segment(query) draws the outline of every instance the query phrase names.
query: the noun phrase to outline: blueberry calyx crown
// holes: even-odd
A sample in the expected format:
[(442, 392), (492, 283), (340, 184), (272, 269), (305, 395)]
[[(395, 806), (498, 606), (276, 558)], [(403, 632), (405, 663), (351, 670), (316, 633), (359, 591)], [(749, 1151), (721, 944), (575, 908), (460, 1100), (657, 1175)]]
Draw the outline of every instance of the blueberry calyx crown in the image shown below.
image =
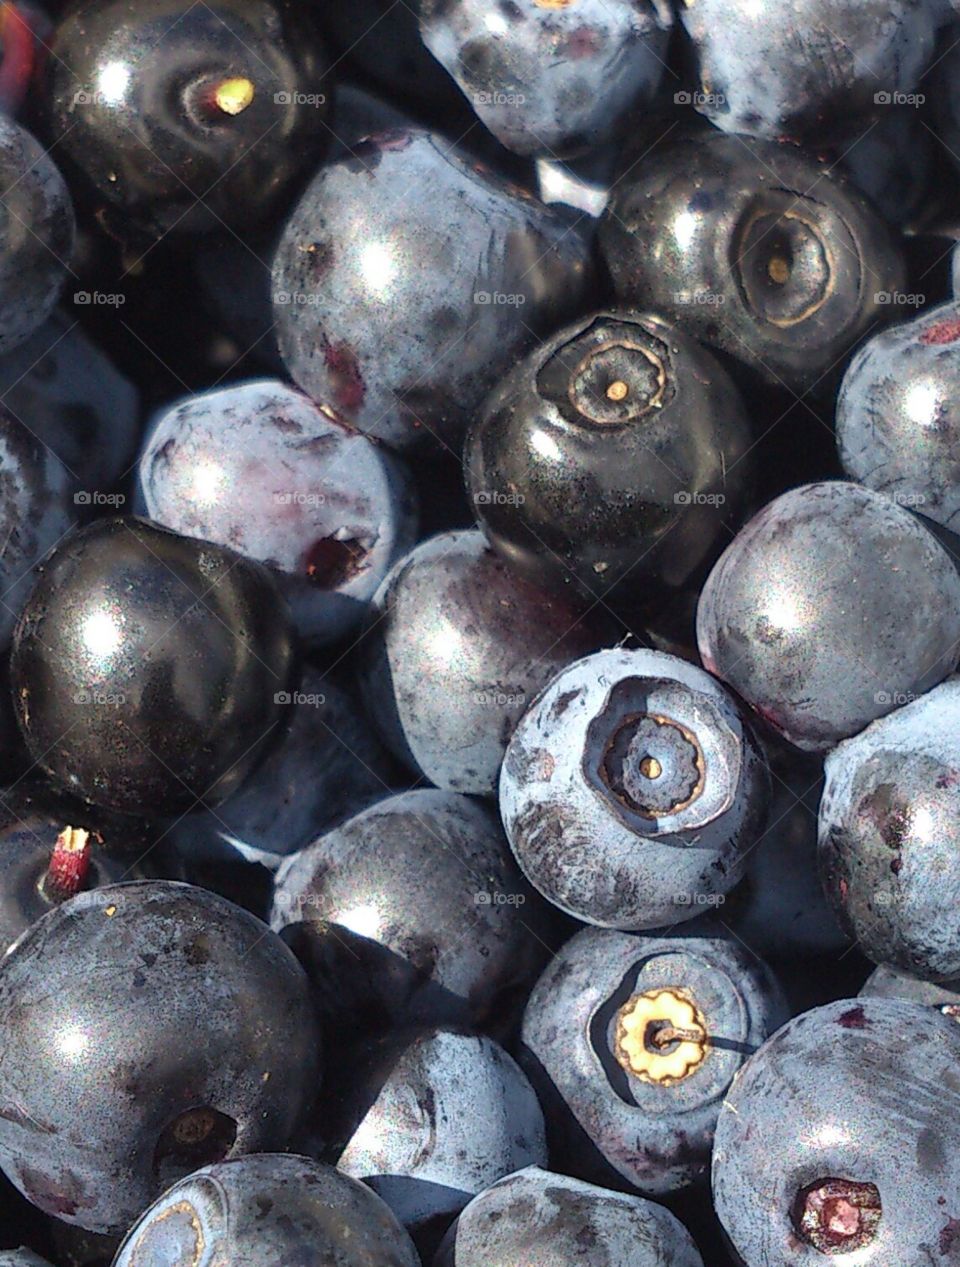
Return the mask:
[(831, 1255), (850, 1252), (865, 1247), (875, 1239), (882, 1214), (880, 1195), (876, 1185), (848, 1179), (827, 1177), (818, 1179), (798, 1192), (792, 1213), (793, 1225), (798, 1237), (820, 1252)]
[(709, 1042), (704, 1018), (686, 992), (678, 988), (661, 989), (633, 995), (618, 1011), (615, 1024), (614, 1056), (626, 1072), (642, 1081), (665, 1087), (684, 1080), (704, 1062)]

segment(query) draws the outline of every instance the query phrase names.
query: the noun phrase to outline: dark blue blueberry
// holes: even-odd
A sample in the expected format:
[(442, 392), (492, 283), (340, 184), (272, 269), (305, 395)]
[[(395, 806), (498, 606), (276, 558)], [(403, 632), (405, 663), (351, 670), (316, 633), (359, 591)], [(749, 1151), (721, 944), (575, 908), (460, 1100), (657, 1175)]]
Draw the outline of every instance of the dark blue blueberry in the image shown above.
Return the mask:
[(687, 1230), (670, 1211), (641, 1197), (603, 1189), (532, 1166), (499, 1181), (478, 1196), (463, 1210), (434, 1259), (433, 1267), (539, 1267), (703, 1267), (702, 1260)]
[(727, 692), (701, 669), (661, 652), (619, 649), (588, 656), (560, 673), (520, 720), (508, 748), (500, 780), (500, 808), (506, 832), (522, 870), (537, 890), (567, 913), (587, 923), (626, 929), (658, 928), (695, 917), (717, 896), (730, 890), (742, 876), (743, 855), (761, 832), (767, 807), (768, 775), (760, 751)]
[(697, 105), (723, 131), (778, 139), (787, 136), (819, 141), (826, 129), (858, 135), (870, 127), (869, 117), (901, 95), (914, 93), (933, 53), (937, 22), (930, 0), (830, 0), (796, 0), (772, 12), (762, 0), (689, 0), (680, 7), (681, 20), (697, 49), (702, 92)]
[(546, 1165), (543, 1113), (531, 1086), (513, 1059), (488, 1037), (442, 1030), (388, 1034), (381, 1042), (348, 1053), (338, 1065), (319, 1105), (320, 1145), (341, 1172), (365, 1181), (388, 1205), (421, 1245), (434, 1241), (469, 1200), (498, 1179), (528, 1165)]
[(618, 1186), (625, 1183), (651, 1195), (662, 1195), (703, 1180), (708, 1171), (714, 1129), (723, 1098), (747, 1058), (787, 1018), (786, 1006), (778, 985), (766, 965), (719, 927), (703, 925), (696, 929), (640, 936), (592, 928), (575, 935), (551, 962), (532, 992), (523, 1019), (521, 1058), (545, 1107), (552, 1146), (564, 1167), (585, 1178)]
[(48, 444), (42, 433), (36, 435), (31, 427), (0, 404), (0, 468), (3, 474), (0, 490), (0, 539), (4, 546), (0, 555), (0, 648), (7, 649), (15, 623), (37, 578), (37, 566), (50, 549), (57, 545), (79, 518), (81, 509), (75, 503), (76, 484), (71, 472)]
[[(904, 290), (905, 272), (902, 256), (887, 226), (860, 192), (833, 169), (792, 146), (727, 136), (710, 129), (704, 133), (668, 140), (648, 154), (618, 184), (600, 227), (600, 242), (619, 298), (678, 321), (689, 334), (730, 354), (776, 384), (809, 389), (822, 383), (880, 316), (891, 315), (890, 295)], [(764, 27), (779, 32), (780, 24), (766, 20)], [(710, 208), (702, 210), (704, 194), (711, 195)]]
[(603, 644), (607, 631), (596, 615), (585, 618), (569, 600), (542, 591), (515, 574), (476, 530), (442, 534), (422, 543), (397, 563), (376, 596), (364, 645), (364, 696), (378, 730), (398, 757), (438, 788), (482, 795), (495, 795), (503, 756), (516, 723), (531, 700), (567, 664)]
[(322, 834), (389, 794), (394, 775), (393, 765), (365, 717), (357, 694), (307, 665), (295, 692), (289, 692), (289, 722), (258, 766), (229, 798), (215, 808), (182, 817), (171, 830), (171, 837), (186, 860), (204, 862), (246, 861), (274, 868), (287, 856), (307, 847)]
[(823, 786), (822, 765), (818, 760), (805, 761), (797, 753), (792, 761), (772, 765), (772, 797), (766, 830), (746, 855), (746, 875), (736, 891), (730, 895), (723, 913), (724, 922), (750, 947), (771, 958), (795, 960), (816, 955), (840, 955), (849, 942), (823, 892), (817, 869), (817, 828), (819, 803)]
[(610, 5), (601, 0), (524, 5), (512, 3), (489, 4), (489, 0), (419, 0), (420, 30), (425, 44), (460, 87), (480, 119), (505, 147), (524, 156), (564, 157), (592, 149), (615, 136), (629, 110), (650, 102), (664, 74), (673, 14), (667, 0), (645, 0), (629, 5)]
[(933, 687), (954, 669), (960, 649), (960, 579), (948, 554), (915, 517), (888, 499), (852, 483), (830, 482), (801, 486), (774, 500), (749, 522), (724, 553), (702, 589), (698, 613), (698, 641), (705, 666), (735, 689), (784, 738), (803, 750), (825, 751), (908, 699)]
[(321, 1267), (419, 1267), (419, 1260), (410, 1240), (384, 1203), (370, 1189), (329, 1167), (296, 1155), (257, 1154), (204, 1167), (176, 1184), (138, 1218), (114, 1259), (114, 1267), (213, 1267), (228, 1263), (240, 1267)]
[(357, 154), (326, 165), (307, 189), (287, 223), (274, 259), (273, 294), (280, 347), (290, 376), (319, 403), (334, 407), (344, 419), (371, 435), (400, 447), (432, 439), (457, 450), (465, 427), (491, 389), (542, 329), (551, 329), (580, 306), (593, 276), (587, 245), (569, 216), (547, 208), (522, 189), (499, 180), (446, 140), (425, 132), (405, 131), (377, 135)]
[(468, 489), (483, 531), (509, 563), (538, 584), (573, 585), (588, 596), (627, 595), (650, 585), (675, 590), (706, 570), (728, 538), (728, 524), (737, 523), (753, 481), (752, 437), (741, 395), (716, 359), (676, 327), (655, 317), (611, 311), (598, 313), (559, 332), (513, 369), (489, 398), (467, 440), (464, 462)]
[(68, 189), (57, 167), (36, 139), (12, 120), (0, 114), (0, 188), (3, 192), (3, 218), (0, 227), (0, 355), (9, 351), (29, 337), (50, 316), (63, 285), (73, 255), (75, 226), (73, 209)]
[(75, 516), (124, 503), (112, 491), (127, 473), (138, 448), (140, 427), (138, 392), (130, 380), (118, 370), (76, 322), (57, 311), (30, 338), (0, 360), (0, 397), (12, 414), (24, 421), (40, 442), (56, 455), (79, 486), (74, 494)]
[(840, 744), (826, 759), (826, 786), (820, 808), (820, 862), (825, 892), (868, 958), (930, 981), (946, 981), (960, 974), (960, 679), (952, 679), (874, 723), (856, 737)]
[(960, 1119), (954, 1110), (960, 1096), (960, 1026), (918, 1004), (884, 999), (840, 1000), (790, 1020), (747, 1063), (725, 1096), (718, 1124), (713, 1159), (713, 1193), (717, 1214), (746, 1267), (806, 1267), (830, 1259), (873, 1267), (910, 1267), (955, 1261), (960, 1240)]
[(208, 891), (164, 880), (106, 886), (70, 899), (38, 920), (10, 950), (0, 969), (0, 1021), (6, 1040), (0, 1076), (0, 1164), (19, 1190), (44, 1211), (94, 1232), (123, 1232), (159, 1191), (199, 1166), (231, 1155), (288, 1145), (317, 1091), (320, 1040), (307, 980), (292, 954), (259, 920)]
[(361, 1013), (362, 1024), (379, 1027), (384, 1019), (509, 1024), (511, 1009), (540, 968), (548, 950), (549, 914), (518, 872), (494, 813), (483, 802), (454, 793), (420, 788), (379, 802), (285, 861), (277, 873), (271, 922), (294, 946), (330, 1001)]
[(929, 202), (931, 181), (935, 170), (936, 142), (920, 111), (916, 107), (891, 105), (883, 108), (882, 113), (852, 145), (846, 137), (830, 148), (830, 155), (888, 222), (894, 225), (908, 225), (914, 217), (924, 213)]
[(955, 530), (960, 512), (960, 305), (952, 301), (877, 333), (860, 348), (845, 374), (837, 405), (836, 428), (841, 461), (848, 476)]
[(307, 641), (326, 642), (349, 633), (362, 618), (368, 603), (392, 564), (415, 541), (416, 513), (408, 477), (398, 460), (295, 390), (278, 381), (263, 378), (192, 396), (162, 413), (154, 422), (139, 463), (140, 494), (147, 516), (176, 532), (221, 544), (271, 567), (289, 602), (300, 633)]
[(960, 1020), (960, 979), (939, 983), (926, 982), (895, 969), (882, 965), (875, 968), (859, 992), (860, 997), (898, 999), (922, 1004), (940, 1010), (944, 1014)]
[(47, 1261), (28, 1249), (23, 1248), (13, 1251), (0, 1251), (0, 1267), (51, 1267)]
[(264, 751), (264, 744), (283, 715), (282, 695), (291, 688), (292, 634), (285, 607), (266, 569), (228, 549), (186, 538), (132, 517), (100, 520), (68, 537), (47, 560), (15, 630), (10, 677), (18, 720), (34, 760), (65, 788), (89, 801), (128, 812), (153, 815), (215, 803), (236, 789)]
[(120, 234), (204, 231), (227, 223), (246, 229), (281, 205), (292, 183), (321, 151), (328, 134), (323, 122), (330, 87), (323, 50), (309, 11), (285, 0), (215, 0), (199, 5), (170, 4), (167, 0), (81, 0), (64, 15), (51, 40), (49, 107), (51, 133), (81, 182), (88, 186), (102, 216), (114, 217)]

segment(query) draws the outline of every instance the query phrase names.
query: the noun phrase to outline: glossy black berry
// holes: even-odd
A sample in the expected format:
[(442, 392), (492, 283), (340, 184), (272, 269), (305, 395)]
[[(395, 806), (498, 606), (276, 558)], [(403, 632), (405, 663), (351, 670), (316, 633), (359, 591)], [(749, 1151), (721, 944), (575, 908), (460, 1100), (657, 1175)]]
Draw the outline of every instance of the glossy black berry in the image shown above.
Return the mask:
[(219, 801), (238, 786), (262, 753), (263, 744), (284, 713), (276, 696), (289, 690), (293, 647), (288, 614), (265, 568), (228, 550), (182, 537), (133, 517), (101, 520), (73, 534), (47, 559), (15, 632), (11, 675), (17, 717), (33, 758), (64, 787), (85, 799), (132, 813), (156, 814)]
[(903, 290), (905, 275), (901, 255), (885, 224), (858, 190), (796, 147), (709, 132), (665, 143), (644, 158), (617, 187), (600, 229), (601, 245), (619, 298), (626, 303), (639, 303), (681, 323), (692, 334), (742, 360), (773, 382), (808, 388), (819, 382), (879, 318), (890, 313), (890, 296)]
[(489, 398), (467, 441), (464, 463), (469, 493), (481, 526), (504, 559), (532, 580), (557, 586), (569, 582), (588, 595), (646, 590), (651, 583), (678, 589), (708, 563), (728, 537), (723, 528), (741, 513), (752, 480), (751, 433), (741, 396), (719, 363), (679, 328), (654, 316), (608, 310), (566, 328), (516, 366)]
[(49, 93), (50, 132), (73, 169), (118, 220), (148, 234), (204, 230), (226, 223), (244, 228), (274, 211), (293, 179), (323, 147), (327, 84), (324, 55), (309, 11), (286, 0), (217, 0), (192, 6), (177, 0), (80, 0), (61, 21), (53, 36)]
[(63, 1220), (97, 1232), (123, 1232), (157, 1193), (197, 1167), (229, 1156), (289, 1144), (318, 1088), (319, 1034), (306, 978), (290, 951), (254, 917), (208, 891), (162, 880), (103, 886), (69, 900), (34, 924), (7, 955), (0, 970), (0, 1020), (6, 1040), (0, 1078), (0, 1165), (32, 1203)]

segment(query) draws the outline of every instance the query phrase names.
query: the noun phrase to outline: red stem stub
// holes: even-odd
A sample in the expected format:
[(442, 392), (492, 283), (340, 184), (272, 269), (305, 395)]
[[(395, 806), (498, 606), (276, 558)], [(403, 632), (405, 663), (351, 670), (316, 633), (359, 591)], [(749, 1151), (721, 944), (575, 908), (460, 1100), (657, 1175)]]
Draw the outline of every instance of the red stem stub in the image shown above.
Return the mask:
[(831, 1255), (846, 1253), (865, 1247), (875, 1239), (882, 1214), (880, 1195), (875, 1184), (840, 1178), (821, 1178), (800, 1190), (795, 1201), (792, 1219), (796, 1233), (804, 1241), (820, 1252)]
[(73, 896), (84, 888), (89, 870), (92, 850), (90, 833), (84, 829), (67, 826), (58, 835), (43, 886), (45, 894), (53, 902), (61, 902)]

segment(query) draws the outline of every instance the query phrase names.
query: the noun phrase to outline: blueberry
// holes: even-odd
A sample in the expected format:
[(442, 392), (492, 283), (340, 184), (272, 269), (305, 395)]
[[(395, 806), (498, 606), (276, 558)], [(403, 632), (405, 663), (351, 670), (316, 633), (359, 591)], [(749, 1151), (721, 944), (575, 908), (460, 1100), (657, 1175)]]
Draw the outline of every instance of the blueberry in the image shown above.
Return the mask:
[(572, 583), (588, 595), (598, 596), (650, 586), (678, 588), (708, 566), (728, 536), (724, 527), (740, 513), (752, 482), (751, 433), (741, 395), (716, 360), (676, 327), (655, 317), (612, 311), (598, 313), (559, 332), (513, 369), (488, 400), (465, 448), (467, 485), (484, 531), (510, 564), (535, 581), (557, 585)]
[(554, 1150), (577, 1175), (608, 1184), (627, 1184), (651, 1195), (663, 1195), (704, 1179), (708, 1171), (713, 1134), (721, 1102), (745, 1060), (786, 1018), (786, 1004), (769, 969), (720, 927), (707, 926), (641, 936), (590, 928), (575, 935), (551, 962), (531, 993), (522, 1024), (523, 1062), (548, 1112)]
[(889, 295), (904, 290), (905, 274), (902, 256), (890, 233), (866, 199), (837, 172), (791, 146), (708, 133), (669, 140), (644, 157), (618, 185), (600, 227), (600, 242), (619, 298), (626, 303), (639, 303), (681, 323), (688, 333), (731, 354), (774, 383), (807, 390), (820, 383), (881, 316), (890, 315)]
[(829, 754), (826, 761), (826, 783), (820, 810), (820, 862), (826, 893), (868, 957), (929, 981), (948, 980), (960, 974), (960, 862), (954, 862), (960, 852), (960, 741), (960, 680), (952, 679), (876, 722)]
[(593, 0), (571, 6), (564, 4), (519, 5), (508, 0), (493, 6), (483, 0), (420, 0), (420, 30), (426, 46), (454, 78), (483, 123), (505, 147), (520, 155), (561, 157), (589, 150), (614, 137), (630, 108), (648, 103), (664, 74), (673, 14), (666, 0), (642, 0), (639, 4), (612, 6)]
[(545, 207), (527, 193), (494, 177), (451, 143), (422, 131), (384, 133), (369, 140), (363, 152), (324, 166), (296, 206), (280, 240), (274, 262), (273, 285), (279, 344), (289, 373), (302, 389), (366, 432), (399, 447), (430, 439), (457, 449), (465, 426), (488, 392), (542, 329), (554, 326), (581, 303), (593, 275), (587, 247), (567, 216)]
[(422, 543), (396, 564), (376, 597), (364, 646), (366, 702), (379, 731), (399, 757), (438, 788), (494, 796), (506, 744), (527, 703), (567, 664), (603, 644), (605, 630), (597, 617), (584, 618), (566, 598), (556, 598), (516, 576), (476, 530), (442, 534)]
[(304, 1157), (275, 1154), (256, 1154), (204, 1167), (180, 1181), (143, 1213), (131, 1229), (114, 1260), (114, 1267), (217, 1267), (222, 1263), (263, 1267), (305, 1267), (323, 1264), (339, 1267), (420, 1267), (413, 1245), (383, 1202), (362, 1184)]
[(845, 374), (836, 412), (837, 439), (843, 468), (849, 476), (948, 527), (956, 528), (960, 507), (960, 409), (955, 402), (960, 384), (960, 303), (954, 302), (937, 306), (874, 335), (859, 350)]
[(917, 109), (909, 106), (889, 106), (852, 146), (846, 138), (831, 147), (831, 155), (850, 179), (871, 201), (889, 224), (907, 226), (914, 217), (924, 213), (930, 197), (930, 187), (935, 168), (936, 147), (934, 137)]
[(285, 0), (218, 0), (171, 10), (164, 0), (82, 0), (66, 13), (53, 35), (48, 109), (51, 130), (73, 171), (124, 236), (204, 231), (226, 223), (246, 229), (281, 205), (294, 180), (324, 144), (323, 112), (329, 87), (323, 49), (308, 11)]
[(0, 539), (4, 543), (0, 559), (0, 649), (9, 646), (15, 622), (25, 603), (37, 576), (36, 568), (47, 552), (59, 542), (75, 523), (78, 509), (74, 502), (75, 483), (70, 471), (39, 434), (0, 404), (0, 466), (4, 474), (0, 491)]
[(718, 1215), (746, 1267), (808, 1265), (829, 1258), (863, 1264), (913, 1267), (954, 1258), (960, 1212), (960, 1129), (952, 1109), (960, 1089), (960, 1026), (919, 1005), (884, 999), (853, 999), (834, 1002), (791, 1020), (750, 1059), (726, 1095), (718, 1123), (713, 1162), (713, 1194)]
[(0, 354), (7, 353), (30, 336), (51, 314), (71, 264), (74, 246), (75, 224), (72, 202), (63, 178), (49, 156), (32, 135), (8, 118), (0, 114), (0, 187), (3, 191), (4, 216), (0, 228)]
[(215, 803), (237, 788), (263, 751), (264, 743), (282, 715), (281, 698), (289, 688), (293, 650), (289, 622), (281, 600), (265, 569), (227, 549), (182, 537), (133, 517), (100, 520), (68, 537), (47, 560), (15, 630), (10, 673), (17, 717), (33, 759), (63, 786), (85, 799), (130, 813), (160, 813)]
[(638, 1196), (611, 1191), (532, 1166), (497, 1182), (478, 1196), (463, 1211), (441, 1247), (432, 1267), (512, 1267), (521, 1262), (527, 1267), (702, 1267), (702, 1260), (688, 1232), (670, 1211)]
[(523, 716), (508, 747), (500, 781), (500, 808), (508, 838), (524, 873), (535, 887), (562, 910), (587, 923), (625, 929), (657, 928), (695, 917), (712, 898), (731, 889), (742, 876), (743, 855), (761, 831), (767, 806), (768, 778), (762, 756), (729, 694), (700, 669), (661, 652), (619, 649), (588, 656), (560, 673)]
[(528, 987), (547, 953), (548, 914), (518, 872), (494, 814), (480, 802), (455, 793), (421, 788), (382, 800), (284, 862), (277, 874), (271, 923), (291, 941), (322, 987), (344, 997), (351, 1010), (361, 1009), (366, 1025), (399, 1020), (504, 1021), (512, 995)]
[(368, 726), (356, 693), (307, 665), (296, 692), (290, 694), (288, 724), (263, 759), (240, 787), (214, 810), (202, 810), (179, 819), (169, 834), (188, 861), (215, 862), (245, 861), (276, 868), (284, 858), (310, 845), (319, 836), (388, 794), (394, 771), (376, 733)]
[(547, 1164), (543, 1116), (534, 1092), (511, 1056), (488, 1037), (442, 1030), (413, 1033), (395, 1032), (344, 1059), (319, 1106), (322, 1144), (341, 1172), (369, 1183), (421, 1245), (431, 1239), (475, 1196), (497, 1179), (527, 1165)]
[(930, 0), (816, 0), (793, 0), (771, 20), (771, 13), (757, 0), (687, 0), (680, 6), (681, 19), (697, 49), (702, 90), (699, 107), (720, 129), (776, 139), (785, 136), (819, 141), (825, 129), (862, 132), (870, 126), (865, 117), (877, 113), (877, 105), (889, 105), (894, 95), (913, 93), (932, 56), (937, 25)]
[(895, 969), (881, 965), (875, 968), (859, 992), (859, 997), (874, 998), (898, 999), (917, 1003), (932, 1007), (956, 1019), (960, 1019), (960, 979), (941, 983), (926, 982)]
[(767, 829), (746, 856), (746, 875), (727, 902), (723, 915), (726, 925), (749, 946), (767, 957), (792, 959), (840, 954), (849, 943), (822, 891), (817, 869), (817, 837), (818, 809), (823, 786), (822, 764), (817, 760), (808, 762), (794, 754), (795, 759), (772, 767), (772, 795)]
[(0, 397), (14, 416), (24, 421), (37, 439), (57, 457), (79, 487), (73, 498), (77, 516), (89, 508), (123, 504), (111, 491), (128, 472), (139, 444), (139, 392), (80, 327), (57, 311), (30, 338), (0, 360)]
[(0, 1251), (0, 1267), (50, 1267), (49, 1263), (38, 1255), (25, 1248), (13, 1251)]
[(932, 535), (908, 512), (886, 498), (852, 483), (816, 483), (792, 490), (771, 502), (743, 528), (716, 565), (701, 593), (698, 614), (698, 640), (705, 665), (745, 698), (775, 730), (802, 750), (824, 751), (892, 710), (900, 702), (933, 687), (956, 666), (960, 633), (960, 580), (949, 557)]
[(955, 298), (960, 299), (960, 241), (954, 246), (951, 258), (951, 271), (953, 292)]
[(254, 380), (193, 396), (164, 411), (155, 420), (138, 466), (141, 495), (148, 516), (177, 532), (222, 544), (272, 567), (289, 602), (300, 633), (309, 641), (328, 641), (351, 632), (394, 560), (415, 541), (416, 517), (409, 480), (398, 461), (301, 394), (277, 380)]
[(0, 1076), (0, 1165), (21, 1192), (44, 1211), (96, 1232), (122, 1232), (159, 1191), (199, 1166), (229, 1155), (288, 1145), (317, 1090), (319, 1035), (306, 978), (289, 950), (255, 918), (208, 891), (167, 881), (139, 881), (81, 893), (39, 919), (8, 952), (0, 970), (0, 1022), (7, 1039)]

